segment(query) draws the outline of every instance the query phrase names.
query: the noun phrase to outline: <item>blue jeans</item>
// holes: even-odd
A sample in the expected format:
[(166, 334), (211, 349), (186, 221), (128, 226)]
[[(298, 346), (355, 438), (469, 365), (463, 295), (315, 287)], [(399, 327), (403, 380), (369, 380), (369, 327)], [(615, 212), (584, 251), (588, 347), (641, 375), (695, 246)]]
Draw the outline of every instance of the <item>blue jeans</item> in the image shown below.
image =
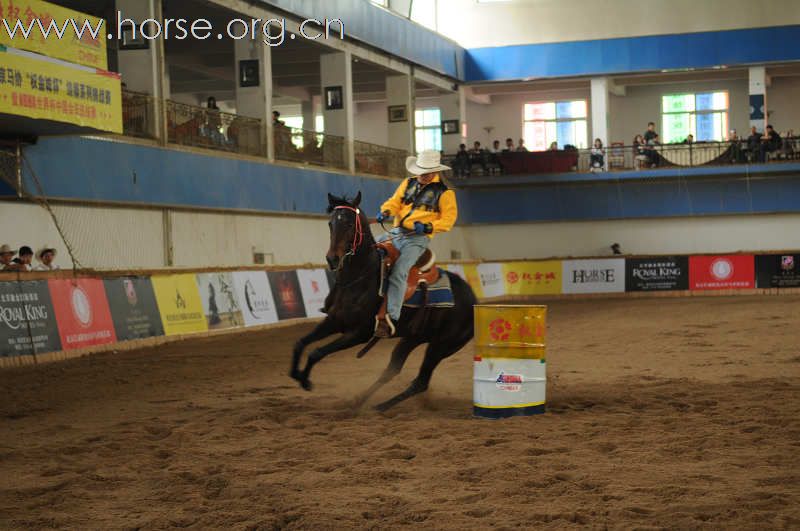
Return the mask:
[(405, 295), (410, 268), (413, 267), (427, 248), (431, 239), (425, 235), (409, 234), (402, 228), (393, 228), (388, 235), (383, 235), (377, 239), (382, 242), (391, 236), (402, 235), (391, 241), (400, 252), (400, 256), (393, 266), (388, 281), (387, 300), (387, 314), (395, 321), (399, 320)]

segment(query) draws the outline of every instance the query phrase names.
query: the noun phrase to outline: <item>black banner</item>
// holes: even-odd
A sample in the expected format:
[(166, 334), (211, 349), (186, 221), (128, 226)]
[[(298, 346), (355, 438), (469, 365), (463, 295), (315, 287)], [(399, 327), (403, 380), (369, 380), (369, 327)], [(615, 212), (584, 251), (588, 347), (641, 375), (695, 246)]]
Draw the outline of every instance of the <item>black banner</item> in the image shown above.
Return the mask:
[(268, 274), (270, 284), (276, 306), (278, 317), (281, 320), (306, 317), (302, 294), (296, 271), (270, 271)]
[(776, 255), (760, 255), (756, 256), (756, 275), (758, 288), (767, 288), (800, 287), (800, 254), (780, 254)]
[(26, 281), (24, 282), (0, 282), (0, 357), (5, 357), (32, 354), (59, 351), (61, 347), (59, 332), (47, 281)]
[(127, 277), (127, 278), (105, 279), (104, 284), (118, 341), (131, 340), (164, 335), (163, 326), (150, 279), (146, 277)]
[(689, 285), (689, 261), (687, 256), (670, 256), (668, 257), (642, 258), (634, 258), (626, 259), (626, 291), (654, 291), (687, 290)]

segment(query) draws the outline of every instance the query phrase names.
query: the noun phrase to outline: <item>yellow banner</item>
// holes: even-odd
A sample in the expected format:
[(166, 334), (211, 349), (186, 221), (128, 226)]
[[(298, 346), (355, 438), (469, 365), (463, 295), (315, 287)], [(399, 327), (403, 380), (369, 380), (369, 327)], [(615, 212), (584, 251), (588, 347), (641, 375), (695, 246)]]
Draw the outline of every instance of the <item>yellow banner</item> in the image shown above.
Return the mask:
[[(109, 32), (104, 22), (98, 18), (39, 0), (0, 0), (0, 41), (0, 45), (31, 51), (73, 63), (104, 70), (108, 70), (106, 37)], [(92, 38), (90, 28), (98, 35), (97, 39)]]
[(178, 275), (155, 276), (151, 279), (164, 329), (166, 335), (176, 335), (207, 331), (208, 326), (198, 288), (197, 282), (194, 274), (180, 274)]
[(552, 261), (530, 262), (511, 262), (503, 264), (503, 271), (506, 295), (532, 295), (561, 294), (562, 290), (561, 274), (562, 270), (561, 261), (553, 260)]
[(122, 133), (121, 83), (118, 75), (103, 71), (93, 72), (83, 68), (74, 68), (36, 56), (32, 53), (4, 51), (0, 47), (0, 114), (8, 114), (67, 123), (114, 133)]
[(476, 297), (480, 299), (484, 297), (483, 290), (479, 274), (477, 270), (477, 266), (473, 264), (467, 264), (463, 266), (463, 268), (467, 283), (469, 284), (476, 296)]

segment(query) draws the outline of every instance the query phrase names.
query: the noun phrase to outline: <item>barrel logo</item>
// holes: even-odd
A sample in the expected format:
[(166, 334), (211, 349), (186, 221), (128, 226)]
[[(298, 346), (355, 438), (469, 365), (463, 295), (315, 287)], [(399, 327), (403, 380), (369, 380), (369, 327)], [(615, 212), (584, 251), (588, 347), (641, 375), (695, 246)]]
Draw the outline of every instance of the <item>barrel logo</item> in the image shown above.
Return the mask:
[(523, 377), (521, 374), (507, 374), (501, 371), (496, 380), (496, 387), (500, 390), (511, 392), (518, 392), (522, 389)]

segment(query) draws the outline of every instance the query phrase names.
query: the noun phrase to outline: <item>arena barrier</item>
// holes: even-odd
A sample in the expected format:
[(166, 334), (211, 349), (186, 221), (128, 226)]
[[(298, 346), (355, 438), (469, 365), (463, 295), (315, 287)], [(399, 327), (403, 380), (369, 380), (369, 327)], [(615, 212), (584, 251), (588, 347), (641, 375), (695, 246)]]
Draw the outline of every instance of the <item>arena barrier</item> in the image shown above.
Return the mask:
[[(218, 333), (245, 328), (271, 326), (324, 317), (320, 311), (335, 277), (323, 268), (295, 268), (183, 271), (75, 272), (0, 274), (0, 368), (75, 357), (89, 352), (131, 348), (179, 339), (187, 335)], [(639, 294), (683, 296), (688, 294), (787, 293), (800, 288), (800, 252), (785, 252), (759, 255), (749, 254), (686, 256), (625, 257), (447, 264), (442, 266), (466, 279), (481, 300), (545, 300), (552, 297), (634, 295)]]

